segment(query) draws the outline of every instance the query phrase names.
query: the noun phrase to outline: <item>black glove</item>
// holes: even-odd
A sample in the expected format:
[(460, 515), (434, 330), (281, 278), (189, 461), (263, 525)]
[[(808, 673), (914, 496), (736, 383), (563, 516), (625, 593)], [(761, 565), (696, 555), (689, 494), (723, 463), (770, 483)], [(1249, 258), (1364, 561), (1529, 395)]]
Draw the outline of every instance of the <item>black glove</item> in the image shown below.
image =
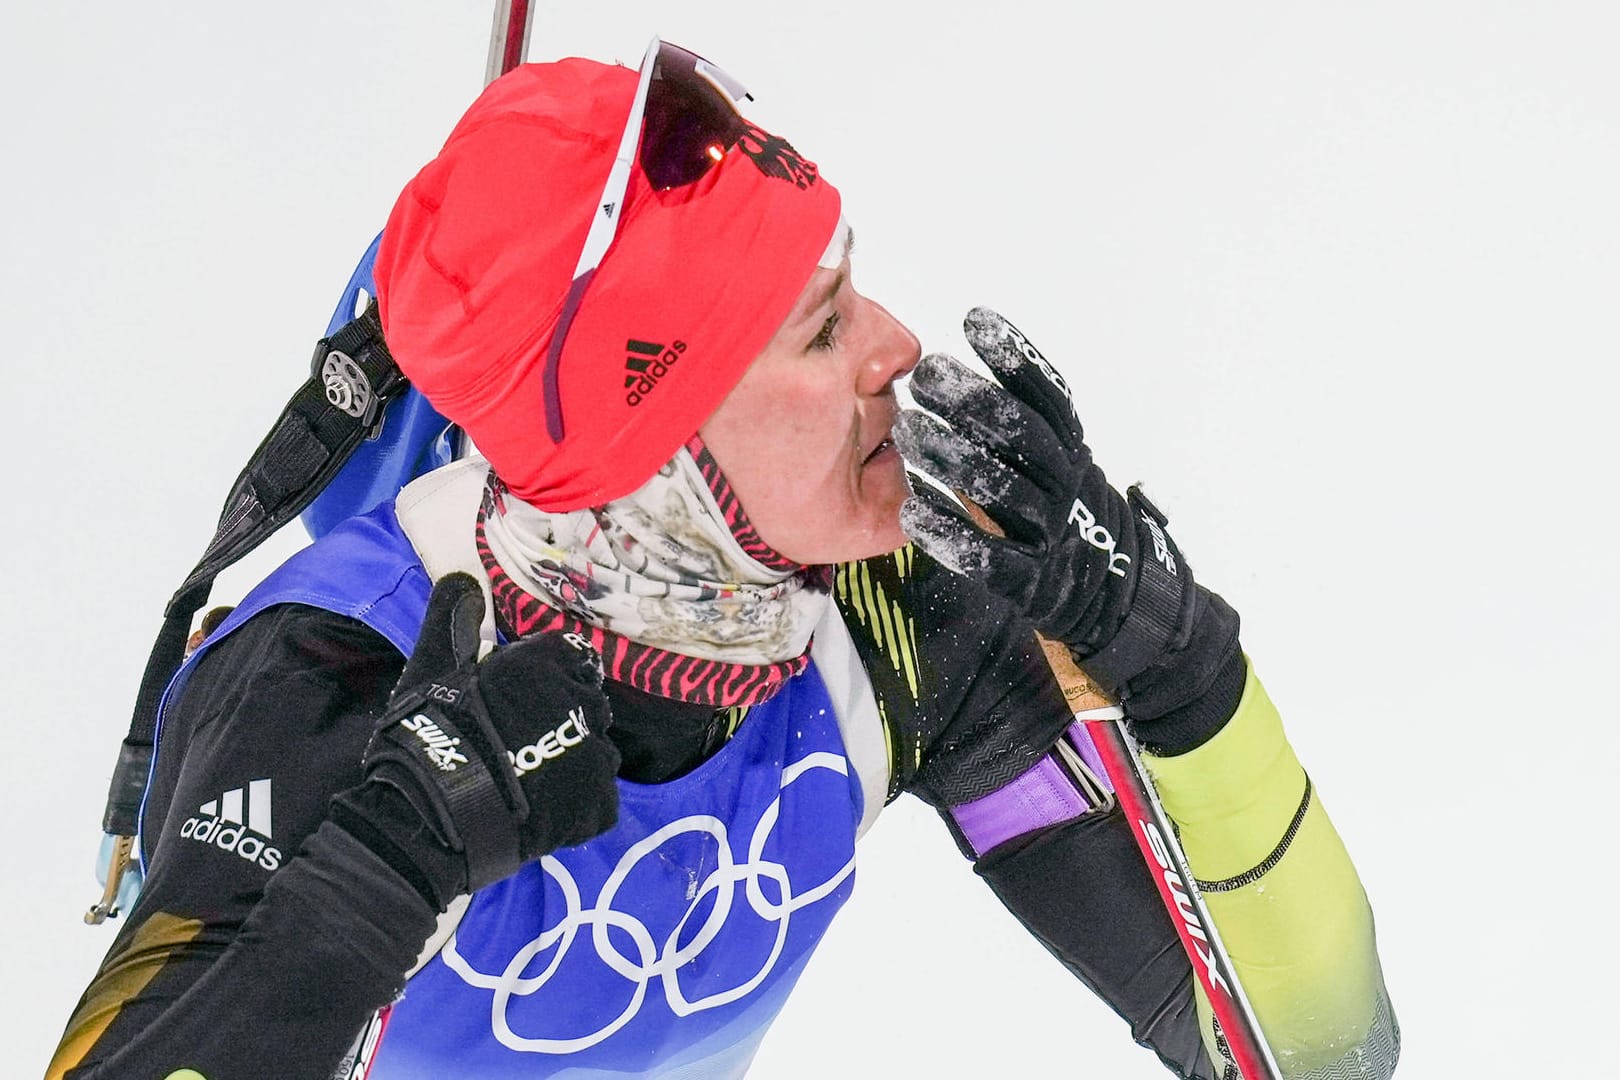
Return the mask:
[[(393, 864), (437, 905), (507, 877), (526, 862), (600, 834), (616, 823), (619, 754), (604, 732), (611, 723), (599, 655), (578, 635), (539, 634), (498, 649), (481, 663), (476, 661), (484, 602), (477, 580), (460, 572), (441, 579), (434, 588), (419, 639), (364, 755), (365, 791), (341, 795), (339, 820)], [(432, 842), (423, 843), (424, 824)]]
[[(1195, 585), (1184, 559), (1165, 529), (1166, 519), (1135, 487), (1124, 497), (1112, 488), (1087, 447), (1065, 382), (1045, 357), (1011, 324), (989, 309), (975, 308), (964, 321), (965, 337), (998, 381), (989, 382), (946, 355), (926, 356), (911, 375), (910, 392), (933, 415), (906, 409), (895, 426), (897, 444), (909, 460), (981, 506), (1006, 534), (998, 537), (976, 527), (949, 497), (923, 484), (901, 510), (904, 527), (913, 540), (948, 567), (982, 581), (1021, 607), (1044, 634), (1067, 645), (1090, 676), (1121, 699), (1143, 743), (1186, 749), (1189, 738), (1201, 742), (1229, 716), (1170, 717), (1174, 731), (1155, 731), (1150, 722), (1182, 709), (1220, 682), (1228, 698), (1234, 670), (1240, 692), (1243, 670), (1237, 647), (1237, 615), (1219, 597)], [(1199, 731), (1180, 730), (1189, 719)]]

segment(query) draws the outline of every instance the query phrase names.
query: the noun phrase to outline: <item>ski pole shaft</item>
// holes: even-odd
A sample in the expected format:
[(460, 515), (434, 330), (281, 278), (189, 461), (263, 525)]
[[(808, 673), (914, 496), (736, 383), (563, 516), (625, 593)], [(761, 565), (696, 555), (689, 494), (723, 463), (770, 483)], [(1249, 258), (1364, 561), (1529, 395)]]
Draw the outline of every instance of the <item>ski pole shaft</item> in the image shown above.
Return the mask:
[(1161, 803), (1116, 705), (1075, 714), (1086, 723), (1151, 875), (1196, 974), (1204, 988), (1228, 1052), (1245, 1080), (1281, 1080), (1281, 1073), (1269, 1049), (1223, 942), (1200, 892), (1174, 828)]
[[(1124, 713), (1076, 664), (1066, 646), (1036, 635), (1075, 719), (1086, 722), (1140, 851), (1194, 971), (1206, 993), (1227, 1050), (1245, 1080), (1283, 1080), (1198, 887), (1176, 833), (1123, 719)], [(1001, 535), (1002, 531), (977, 504), (958, 492), (954, 493), (979, 528)]]
[(533, 11), (530, 0), (496, 0), (485, 77), (486, 85), (510, 71), (523, 62), (527, 49)]

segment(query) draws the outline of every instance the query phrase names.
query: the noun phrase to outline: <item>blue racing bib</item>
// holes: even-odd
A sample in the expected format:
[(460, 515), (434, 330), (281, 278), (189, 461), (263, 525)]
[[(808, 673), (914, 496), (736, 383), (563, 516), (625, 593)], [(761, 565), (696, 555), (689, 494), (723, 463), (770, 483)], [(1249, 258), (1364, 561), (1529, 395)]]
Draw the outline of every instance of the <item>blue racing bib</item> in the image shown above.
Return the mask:
[[(741, 1076), (812, 952), (853, 886), (854, 844), (864, 802), (826, 686), (813, 662), (769, 701), (751, 708), (732, 739), (692, 773), (656, 786), (620, 782), (620, 820), (613, 830), (582, 845), (556, 852), (474, 895), (449, 942), (416, 974), (368, 1041), (369, 1080), (504, 1080), (508, 1078), (725, 1078)], [(249, 617), (276, 603), (299, 602), (357, 617), (408, 653), (420, 625), (431, 583), (388, 505), (348, 521), (293, 557), (252, 592), (178, 676), (168, 695), (176, 694), (198, 658)]]
[(613, 831), (578, 847), (559, 851), (474, 896), (452, 939), (410, 982), (388, 1020), (370, 1075), (378, 1080), (435, 1080), (450, 1075), (476, 1080), (512, 1077), (741, 1077), (764, 1033), (853, 884), (855, 834), (862, 802), (825, 689), (813, 665), (768, 702), (753, 708), (731, 741), (693, 773), (657, 786), (620, 783), (620, 821)]

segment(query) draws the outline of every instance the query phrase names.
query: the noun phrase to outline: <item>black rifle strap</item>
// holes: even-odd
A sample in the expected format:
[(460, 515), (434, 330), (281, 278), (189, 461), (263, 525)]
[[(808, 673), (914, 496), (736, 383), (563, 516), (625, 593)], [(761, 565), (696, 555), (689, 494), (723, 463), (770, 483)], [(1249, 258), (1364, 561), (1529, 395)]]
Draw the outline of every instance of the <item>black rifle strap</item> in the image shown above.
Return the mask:
[(300, 514), (327, 485), (363, 440), (377, 431), (386, 405), (409, 385), (384, 343), (375, 299), (360, 316), (317, 344), (308, 380), (297, 390), (236, 480), (224, 505), (215, 534), (200, 560), (168, 602), (161, 627), (149, 658), (110, 788), (103, 826), (108, 834), (133, 836), (150, 766), (159, 704), (165, 689), (182, 662), (193, 616), (207, 602), (214, 578)]

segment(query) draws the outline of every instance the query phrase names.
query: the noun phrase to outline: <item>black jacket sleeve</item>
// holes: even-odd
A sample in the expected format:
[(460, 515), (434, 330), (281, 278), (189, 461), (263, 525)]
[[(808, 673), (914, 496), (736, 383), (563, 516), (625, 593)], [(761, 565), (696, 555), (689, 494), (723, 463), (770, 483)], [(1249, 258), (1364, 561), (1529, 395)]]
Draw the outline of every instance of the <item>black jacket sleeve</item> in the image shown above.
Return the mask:
[(1103, 812), (1094, 812), (1038, 833), (1008, 841), (977, 860), (974, 868), (1008, 909), (1040, 943), (1128, 1023), (1135, 1041), (1154, 1050), (1166, 1067), (1185, 1080), (1217, 1080), (1221, 1075), (1204, 1049), (1194, 1002), (1194, 973), (1119, 807)]
[(159, 1078), (190, 1067), (213, 1079), (328, 1076), (370, 1014), (392, 999), (437, 914), (381, 860), (327, 821), (331, 796), (360, 782), (361, 751), (404, 661), (385, 639), (357, 622), (300, 605), (284, 605), (255, 616), (200, 659), (183, 692), (167, 711), (143, 823), (146, 881), (140, 897), (71, 1018), (48, 1076)]
[(1043, 756), (1073, 719), (1029, 625), (1005, 602), (910, 545), (893, 554), (838, 566), (833, 593), (871, 682), (889, 730), (891, 753), (891, 800), (905, 790), (940, 808), (985, 796), (1029, 769)]
[(1096, 811), (1032, 835), (1015, 838), (978, 857), (954, 826), (949, 809), (989, 794), (1034, 766), (1074, 719), (1030, 626), (1010, 605), (909, 547), (895, 554), (839, 567), (833, 592), (877, 695), (891, 745), (892, 798), (907, 790), (935, 807), (980, 876), (1038, 941), (1129, 1024), (1134, 1039), (1155, 1051), (1170, 1070), (1189, 1080), (1213, 1080), (1217, 1075), (1203, 1047), (1194, 1006), (1193, 972), (1121, 813)]

